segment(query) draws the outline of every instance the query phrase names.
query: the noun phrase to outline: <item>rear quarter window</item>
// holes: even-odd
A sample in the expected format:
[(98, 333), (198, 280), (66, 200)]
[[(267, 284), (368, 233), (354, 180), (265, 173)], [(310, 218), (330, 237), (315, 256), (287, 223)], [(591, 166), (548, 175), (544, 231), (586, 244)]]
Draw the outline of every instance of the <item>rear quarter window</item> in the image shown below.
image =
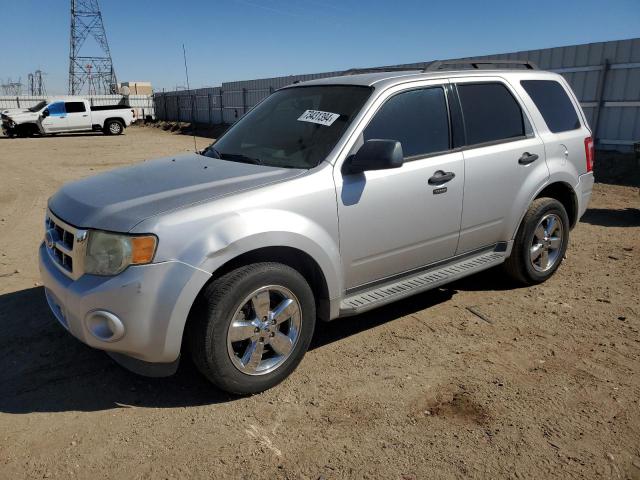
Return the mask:
[(581, 127), (580, 122), (575, 109), (563, 86), (559, 82), (552, 80), (522, 80), (520, 83), (527, 93), (531, 98), (543, 117), (550, 131), (556, 133), (573, 130)]
[(463, 113), (467, 141), (467, 145), (474, 145), (492, 142), (506, 141), (525, 136), (525, 125), (522, 110), (510, 91), (502, 83), (462, 83), (457, 85), (458, 92)]

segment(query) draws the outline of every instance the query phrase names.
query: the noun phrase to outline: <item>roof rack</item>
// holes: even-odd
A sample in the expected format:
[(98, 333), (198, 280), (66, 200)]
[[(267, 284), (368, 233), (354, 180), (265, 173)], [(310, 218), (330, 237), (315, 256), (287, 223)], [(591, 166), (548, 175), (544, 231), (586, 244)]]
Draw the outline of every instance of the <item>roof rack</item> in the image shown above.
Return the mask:
[(528, 60), (517, 60), (495, 59), (473, 59), (469, 60), (450, 60), (434, 61), (423, 69), (424, 72), (428, 72), (441, 70), (445, 65), (470, 65), (475, 69), (479, 69), (479, 65), (494, 65), (498, 64), (503, 65), (521, 65), (525, 67), (525, 69), (532, 70), (539, 70), (537, 64)]
[(368, 73), (385, 72), (408, 71), (414, 70), (418, 71), (422, 69), (419, 67), (373, 67), (371, 68), (354, 68), (346, 70), (341, 72), (342, 75), (352, 75)]

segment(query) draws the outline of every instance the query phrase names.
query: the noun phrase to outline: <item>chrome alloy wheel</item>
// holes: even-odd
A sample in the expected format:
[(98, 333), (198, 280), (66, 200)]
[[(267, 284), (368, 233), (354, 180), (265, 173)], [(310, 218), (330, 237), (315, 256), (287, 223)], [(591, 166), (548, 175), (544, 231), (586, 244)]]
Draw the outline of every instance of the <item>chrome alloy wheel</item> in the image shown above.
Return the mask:
[(300, 303), (293, 293), (285, 287), (272, 285), (259, 288), (244, 299), (234, 314), (227, 333), (227, 343), (228, 353), (235, 367), (243, 373), (250, 375), (262, 375), (273, 371), (285, 362), (291, 354), (300, 336), (302, 314)]
[(112, 122), (109, 126), (109, 132), (116, 135), (120, 133), (122, 129), (122, 127), (119, 123), (115, 122)]
[(559, 216), (553, 213), (550, 213), (542, 217), (535, 229), (530, 250), (530, 260), (534, 269), (539, 272), (545, 272), (552, 268), (559, 260), (563, 239), (563, 227), (562, 222)]

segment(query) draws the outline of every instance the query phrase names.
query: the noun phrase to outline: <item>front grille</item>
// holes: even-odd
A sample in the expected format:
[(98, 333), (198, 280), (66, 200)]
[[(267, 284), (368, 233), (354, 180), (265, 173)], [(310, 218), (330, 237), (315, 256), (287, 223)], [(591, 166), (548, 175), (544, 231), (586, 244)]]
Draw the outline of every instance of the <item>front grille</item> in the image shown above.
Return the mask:
[(49, 255), (59, 269), (72, 278), (77, 278), (82, 274), (81, 269), (81, 265), (84, 252), (83, 244), (86, 237), (86, 231), (77, 229), (64, 222), (48, 211), (45, 220), (45, 244)]

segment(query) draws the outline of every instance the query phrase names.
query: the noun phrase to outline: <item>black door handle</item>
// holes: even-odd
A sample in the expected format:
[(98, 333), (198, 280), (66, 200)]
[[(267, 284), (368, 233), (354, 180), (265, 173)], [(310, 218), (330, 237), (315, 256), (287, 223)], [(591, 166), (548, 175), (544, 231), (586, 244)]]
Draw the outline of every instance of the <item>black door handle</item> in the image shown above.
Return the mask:
[(522, 156), (519, 158), (518, 163), (522, 165), (526, 165), (531, 163), (538, 159), (540, 157), (536, 154), (531, 154), (528, 152), (524, 152)]
[(445, 172), (441, 170), (437, 170), (434, 174), (428, 181), (429, 185), (440, 185), (450, 181), (456, 176), (453, 172)]

